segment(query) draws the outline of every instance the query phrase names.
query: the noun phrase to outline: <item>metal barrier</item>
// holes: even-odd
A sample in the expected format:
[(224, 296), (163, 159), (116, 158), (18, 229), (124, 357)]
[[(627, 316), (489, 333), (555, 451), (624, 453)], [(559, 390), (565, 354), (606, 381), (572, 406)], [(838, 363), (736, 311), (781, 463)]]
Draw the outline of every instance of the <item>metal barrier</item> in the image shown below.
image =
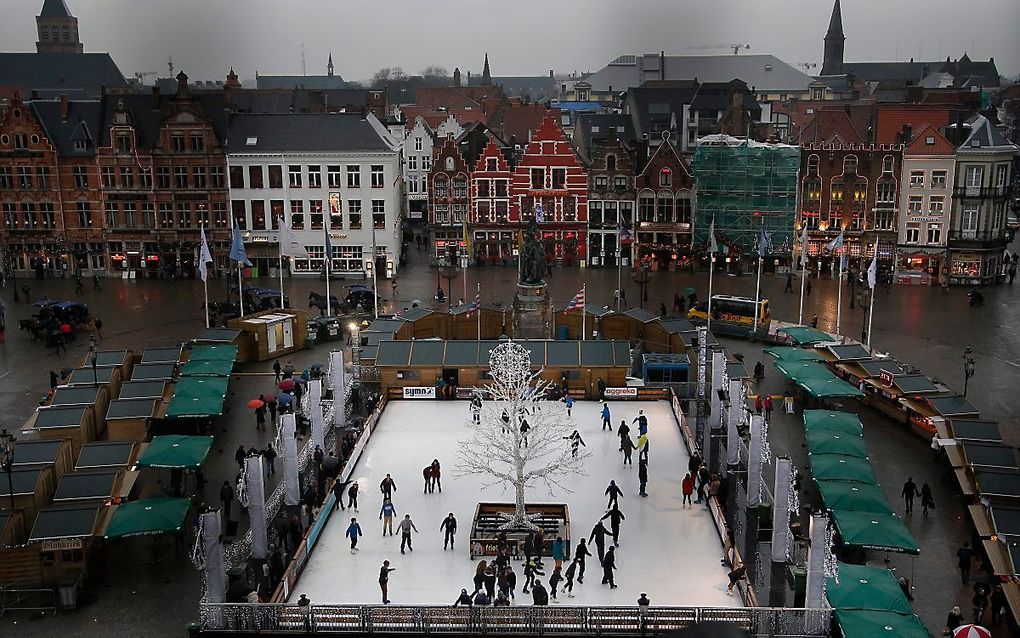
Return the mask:
[(51, 588), (10, 588), (0, 587), (0, 616), (10, 612), (38, 612), (55, 614), (57, 610), (57, 600), (56, 591)]
[(311, 605), (306, 612), (295, 605), (271, 604), (202, 604), (201, 609), (202, 629), (220, 632), (294, 632), (317, 631), (339, 633), (383, 634), (404, 633), (419, 635), (433, 633), (474, 635), (483, 634), (518, 635), (562, 635), (582, 633), (586, 635), (654, 633), (681, 629), (708, 622), (726, 623), (748, 632), (751, 638), (806, 638), (829, 635), (832, 611), (824, 609), (679, 607), (653, 607), (644, 612), (636, 607), (577, 607), (565, 606), (543, 607), (361, 606)]

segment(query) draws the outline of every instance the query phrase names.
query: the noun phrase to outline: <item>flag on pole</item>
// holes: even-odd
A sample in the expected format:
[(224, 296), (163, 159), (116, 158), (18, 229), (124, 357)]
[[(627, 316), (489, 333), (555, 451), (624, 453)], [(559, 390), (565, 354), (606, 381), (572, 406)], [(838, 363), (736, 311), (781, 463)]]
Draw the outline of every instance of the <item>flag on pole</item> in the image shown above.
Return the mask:
[(877, 281), (878, 253), (878, 247), (876, 242), (874, 256), (868, 268), (867, 275), (869, 288), (874, 289)]
[(280, 253), (282, 256), (303, 258), (308, 258), (308, 254), (304, 247), (300, 242), (295, 232), (281, 219), (279, 225), (279, 235)]
[(838, 236), (826, 245), (826, 250), (830, 252), (834, 252), (838, 249), (842, 248), (844, 243), (844, 230), (842, 227)]
[(845, 250), (841, 251), (840, 266), (840, 273), (845, 272), (847, 268), (847, 255)]
[(759, 256), (763, 256), (772, 252), (773, 248), (771, 234), (766, 232), (762, 228), (760, 235), (758, 245), (758, 252)]
[(807, 224), (805, 223), (802, 231), (801, 242), (800, 263), (802, 267), (806, 267), (808, 256), (808, 231)]
[(480, 286), (478, 291), (477, 291), (473, 301), (472, 301), (466, 314), (469, 315), (480, 310)]
[(200, 235), (201, 243), (198, 270), (199, 268), (200, 277), (203, 282), (207, 281), (208, 267), (208, 263), (213, 261), (204, 230), (204, 225), (200, 230)]
[(582, 309), (585, 305), (585, 291), (583, 286), (574, 296), (570, 302), (566, 307), (565, 310), (570, 311), (568, 310)]
[(247, 257), (239, 228), (234, 228), (233, 233), (232, 245), (229, 256), (231, 260), (236, 261), (250, 267), (252, 266), (252, 264)]
[(469, 233), (468, 226), (468, 219), (466, 214), (462, 222), (462, 231), (464, 246), (464, 254), (470, 258), (470, 256), (472, 253)]
[(324, 229), (325, 243), (325, 253), (326, 259), (332, 260), (333, 256), (333, 250), (328, 229)]
[(714, 229), (714, 215), (710, 224), (709, 233), (709, 252), (713, 254), (718, 251), (718, 246), (716, 240)]

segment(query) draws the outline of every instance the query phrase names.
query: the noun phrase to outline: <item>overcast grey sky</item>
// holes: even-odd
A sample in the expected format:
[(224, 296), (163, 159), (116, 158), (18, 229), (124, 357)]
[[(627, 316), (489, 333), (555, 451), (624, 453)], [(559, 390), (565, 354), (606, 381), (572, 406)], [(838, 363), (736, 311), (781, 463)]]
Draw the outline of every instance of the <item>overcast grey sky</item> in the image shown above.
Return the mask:
[[(126, 76), (145, 70), (167, 75), (167, 57), (194, 79), (222, 79), (232, 64), (243, 80), (261, 74), (300, 74), (303, 42), (309, 74), (324, 73), (327, 54), (332, 50), (337, 73), (350, 80), (366, 79), (382, 66), (400, 66), (414, 74), (430, 63), (480, 73), (483, 53), (488, 51), (493, 75), (533, 75), (598, 69), (618, 54), (666, 51), (675, 54), (728, 53), (724, 50), (696, 49), (690, 47), (728, 43), (750, 43), (750, 53), (775, 55), (792, 64), (821, 61), (823, 39), (833, 0), (472, 0), (389, 0), (378, 2), (344, 0), (64, 0), (77, 18), (85, 51), (109, 51)], [(939, 59), (968, 52), (972, 58), (994, 57), (1001, 74), (1020, 75), (1020, 0), (842, 0), (847, 61)], [(34, 51), (35, 21), (43, 0), (2, 0), (5, 11), (0, 26), (0, 47), (6, 51)]]

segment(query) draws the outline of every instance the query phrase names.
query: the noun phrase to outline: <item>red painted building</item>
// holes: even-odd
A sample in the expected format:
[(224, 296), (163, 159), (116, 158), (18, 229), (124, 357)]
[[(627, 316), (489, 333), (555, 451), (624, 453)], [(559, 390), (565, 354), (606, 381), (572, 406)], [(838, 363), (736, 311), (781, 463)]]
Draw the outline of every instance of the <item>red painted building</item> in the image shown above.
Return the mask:
[(471, 174), (471, 221), (473, 229), (472, 246), (475, 265), (500, 265), (512, 262), (515, 256), (516, 240), (514, 231), (508, 224), (511, 209), (510, 186), (513, 176), (510, 166), (496, 142), (491, 138), (479, 157)]
[(553, 113), (547, 113), (540, 127), (534, 133), (514, 171), (511, 186), (510, 222), (518, 228), (526, 227), (533, 219), (537, 221), (548, 259), (567, 265), (576, 265), (579, 261), (587, 259), (587, 203), (588, 185), (587, 172), (564, 133)]

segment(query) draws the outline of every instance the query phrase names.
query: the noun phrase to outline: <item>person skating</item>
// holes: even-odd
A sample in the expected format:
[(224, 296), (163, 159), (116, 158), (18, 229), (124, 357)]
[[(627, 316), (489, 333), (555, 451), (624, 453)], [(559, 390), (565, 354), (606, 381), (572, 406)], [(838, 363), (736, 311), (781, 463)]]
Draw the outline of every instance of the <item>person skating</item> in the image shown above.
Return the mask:
[(525, 538), (522, 549), (525, 559), (523, 564), (526, 565), (527, 563), (534, 554), (534, 543), (535, 537), (534, 532), (529, 532)]
[(569, 564), (565, 574), (566, 581), (562, 590), (567, 593), (568, 598), (573, 598), (575, 597), (572, 592), (575, 575), (578, 567), (578, 561), (575, 559)]
[(618, 435), (621, 441), (620, 451), (624, 451), (624, 440), (629, 438), (630, 427), (624, 419), (617, 430)]
[(691, 508), (691, 496), (694, 491), (694, 485), (695, 481), (692, 475), (688, 472), (685, 476), (682, 482), (682, 492), (683, 496), (682, 503), (682, 508)]
[(423, 490), (423, 494), (427, 494), (431, 491), (433, 482), (432, 477), (432, 470), (431, 465), (427, 465), (422, 471), (423, 475), (424, 486)]
[(697, 498), (694, 503), (701, 504), (706, 498), (705, 490), (711, 478), (710, 472), (708, 470), (707, 466), (702, 463), (698, 469), (697, 478)]
[(384, 560), (380, 570), (379, 579), (379, 583), (382, 595), (382, 600), (383, 604), (389, 604), (390, 602), (388, 595), (388, 585), (390, 572), (395, 571), (395, 568), (388, 567), (390, 564), (388, 560)]
[(934, 510), (935, 508), (935, 504), (931, 488), (928, 483), (924, 483), (920, 493), (923, 517), (927, 518), (929, 509)]
[(612, 509), (618, 506), (618, 497), (623, 496), (622, 490), (616, 485), (615, 480), (611, 480), (609, 486), (606, 488), (605, 493), (608, 497), (607, 509)]
[(450, 512), (441, 524), (440, 530), (444, 533), (444, 552), (448, 546), (453, 550), (454, 544), (454, 538), (457, 528), (457, 521), (453, 512)]
[(577, 456), (579, 450), (579, 446), (586, 446), (577, 429), (575, 429), (570, 435), (562, 438), (570, 440), (571, 450), (572, 456), (575, 457)]
[(549, 591), (553, 602), (558, 602), (557, 597), (557, 588), (559, 584), (563, 579), (560, 566), (556, 566), (549, 580)]
[(600, 520), (593, 529), (589, 538), (589, 543), (594, 542), (595, 543), (600, 564), (604, 560), (605, 552), (605, 537), (612, 534), (610, 532)]
[(592, 556), (587, 547), (585, 538), (581, 537), (578, 544), (575, 548), (574, 557), (574, 561), (579, 564), (579, 571), (577, 579), (578, 583), (583, 584), (583, 580), (586, 564), (586, 557)]
[(437, 489), (442, 494), (441, 477), (441, 467), (438, 459), (434, 459), (430, 466), (433, 483), (432, 490)]
[(738, 582), (746, 577), (746, 567), (742, 565), (730, 571), (728, 575), (729, 580), (729, 584), (727, 588), (727, 595), (733, 595), (733, 590)]
[(649, 437), (647, 433), (644, 433), (639, 435), (636, 446), (637, 451), (638, 449), (639, 461), (642, 459), (647, 462), (649, 449)]
[(647, 461), (642, 458), (639, 462), (638, 472), (639, 484), (639, 495), (642, 497), (647, 497), (646, 487), (648, 479)]
[(524, 447), (528, 447), (528, 433), (530, 430), (530, 425), (527, 420), (522, 418), (520, 427), (521, 441)]
[(566, 558), (565, 551), (565, 544), (563, 539), (561, 536), (557, 536), (552, 545), (552, 556), (554, 560), (554, 569), (561, 569), (563, 560)]
[(490, 600), (495, 599), (495, 591), (497, 578), (495, 569), (495, 565), (490, 563), (483, 573), (483, 584), (486, 592)]
[(473, 589), (472, 595), (484, 589), (484, 574), (489, 562), (485, 560), (481, 560), (476, 567), (476, 571), (473, 577), (474, 591)]
[(621, 439), (621, 448), (624, 454), (623, 463), (633, 465), (632, 454), (636, 447), (634, 443), (629, 436), (626, 436)]
[(619, 547), (619, 536), (620, 524), (622, 520), (625, 520), (625, 517), (618, 507), (613, 506), (600, 520), (605, 520), (608, 518), (610, 521), (610, 526), (615, 547)]
[(530, 558), (525, 565), (524, 570), (524, 575), (525, 579), (522, 591), (525, 594), (529, 593), (529, 587), (533, 587), (539, 584), (536, 578), (540, 576), (544, 576), (544, 574), (534, 558)]
[(502, 571), (502, 576), (505, 580), (506, 586), (505, 592), (510, 600), (515, 599), (515, 592), (517, 581), (517, 577), (511, 565), (509, 565)]
[(574, 400), (568, 392), (563, 399), (564, 405), (565, 403), (568, 418), (572, 417), (571, 416), (571, 411), (574, 404)]
[(397, 525), (401, 532), (401, 554), (405, 554), (405, 543), (408, 550), (413, 551), (411, 541), (412, 529), (414, 533), (419, 533), (409, 514), (405, 514), (404, 519)]
[(343, 503), (344, 488), (352, 483), (353, 481), (349, 479), (346, 481), (340, 481), (339, 478), (333, 482), (332, 489), (335, 501), (335, 509), (345, 510)]
[(544, 606), (549, 604), (549, 596), (547, 591), (540, 581), (535, 581), (532, 591), (533, 604), (537, 606)]
[(392, 524), (395, 513), (395, 507), (390, 499), (386, 498), (383, 502), (380, 512), (379, 519), (383, 520), (382, 533), (385, 536), (388, 530), (389, 535), (393, 535), (393, 526)]
[(482, 404), (482, 400), (480, 394), (476, 393), (472, 396), (470, 403), (470, 407), (473, 423), (478, 424), (480, 423), (480, 415)]
[(462, 589), (460, 595), (457, 599), (453, 604), (454, 608), (459, 605), (468, 607), (472, 606), (472, 600), (471, 596), (467, 593), (466, 589)]
[(905, 482), (901, 491), (901, 495), (904, 499), (906, 515), (911, 515), (915, 496), (919, 496), (920, 492), (910, 476), (906, 482)]
[(359, 484), (355, 481), (351, 483), (348, 489), (348, 508), (352, 508), (354, 511), (358, 511), (358, 500)]
[(607, 402), (603, 401), (601, 410), (602, 428), (603, 431), (607, 429), (611, 432), (615, 429), (613, 427), (611, 424), (611, 412)]
[(355, 518), (352, 518), (350, 523), (345, 533), (345, 537), (349, 537), (351, 542), (350, 549), (352, 554), (358, 550), (357, 545), (359, 537), (363, 535), (362, 529)]
[(614, 570), (616, 569), (615, 560), (615, 551), (614, 547), (609, 547), (602, 562), (603, 572), (603, 577), (602, 584), (609, 584), (612, 589), (618, 588), (614, 580)]
[(395, 482), (389, 473), (387, 473), (384, 479), (381, 481), (380, 486), (381, 491), (385, 498), (392, 498), (392, 493), (396, 491)]
[(646, 434), (648, 430), (648, 423), (646, 415), (644, 415), (643, 410), (639, 410), (639, 415), (632, 421), (638, 424), (638, 428), (639, 434)]

